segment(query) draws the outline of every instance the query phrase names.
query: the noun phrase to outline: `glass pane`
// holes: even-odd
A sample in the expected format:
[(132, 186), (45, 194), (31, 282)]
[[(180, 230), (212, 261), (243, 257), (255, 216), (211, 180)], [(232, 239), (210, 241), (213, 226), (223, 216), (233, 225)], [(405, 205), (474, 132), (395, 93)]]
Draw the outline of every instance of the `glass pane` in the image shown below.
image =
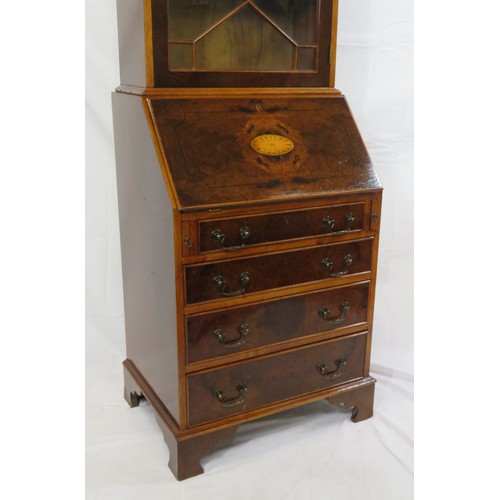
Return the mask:
[(298, 60), (297, 69), (302, 71), (307, 70), (316, 70), (316, 48), (298, 48)]
[(265, 14), (271, 19), (299, 45), (316, 45), (318, 36), (317, 25), (317, 11), (319, 0), (253, 0), (253, 3)]
[(189, 69), (193, 69), (192, 51), (193, 53), (192, 44), (170, 44), (170, 67), (172, 70)]
[(169, 41), (179, 40), (188, 41), (193, 41), (204, 33), (205, 31), (218, 22), (226, 15), (238, 6), (245, 2), (242, 0), (169, 0)]
[(250, 5), (246, 5), (236, 13), (199, 40), (195, 46), (195, 69), (216, 70), (293, 70), (293, 61), (294, 45)]

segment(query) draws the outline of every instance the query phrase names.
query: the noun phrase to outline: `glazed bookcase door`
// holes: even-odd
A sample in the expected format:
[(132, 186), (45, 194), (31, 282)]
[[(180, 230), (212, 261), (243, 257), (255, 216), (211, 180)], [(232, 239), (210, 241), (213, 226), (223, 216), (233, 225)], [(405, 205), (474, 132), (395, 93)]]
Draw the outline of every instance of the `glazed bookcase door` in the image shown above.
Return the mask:
[[(332, 17), (336, 0), (153, 0), (153, 33), (155, 77), (155, 86), (269, 86), (278, 85), (301, 86), (328, 86), (330, 82), (330, 50), (332, 30)], [(154, 10), (155, 4), (157, 9), (166, 8), (166, 13), (161, 22), (155, 22)]]
[(318, 46), (318, 0), (295, 2), (286, 0), (169, 0), (169, 65), (171, 70), (216, 70), (281, 71), (316, 71), (317, 67), (316, 53)]

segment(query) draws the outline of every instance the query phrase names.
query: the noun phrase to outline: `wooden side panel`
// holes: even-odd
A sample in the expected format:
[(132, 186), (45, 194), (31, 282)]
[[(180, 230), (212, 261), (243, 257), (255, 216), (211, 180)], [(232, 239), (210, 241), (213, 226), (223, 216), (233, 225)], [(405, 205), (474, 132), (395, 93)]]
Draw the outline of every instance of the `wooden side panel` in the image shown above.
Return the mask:
[(122, 85), (129, 85), (143, 87), (147, 86), (146, 77), (146, 57), (145, 36), (144, 13), (144, 0), (117, 0), (118, 37), (119, 41), (119, 54), (120, 80)]
[(147, 381), (174, 418), (179, 422), (179, 388), (176, 307), (174, 236), (174, 220), (172, 208), (145, 117), (140, 97), (114, 93), (113, 105), (122, 260), (127, 349), (127, 355)]

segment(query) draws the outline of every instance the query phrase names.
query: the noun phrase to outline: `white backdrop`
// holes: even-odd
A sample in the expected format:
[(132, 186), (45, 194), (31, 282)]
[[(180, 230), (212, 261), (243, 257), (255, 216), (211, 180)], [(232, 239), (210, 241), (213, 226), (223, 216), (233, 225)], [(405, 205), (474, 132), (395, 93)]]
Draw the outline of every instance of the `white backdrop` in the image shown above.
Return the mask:
[(166, 468), (168, 453), (147, 403), (131, 411), (122, 398), (123, 385), (121, 363), (125, 355), (122, 285), (111, 106), (111, 92), (119, 83), (115, 0), (86, 0), (86, 303), (87, 317), (86, 374), (87, 396), (87, 494), (89, 499), (234, 498), (234, 487), (241, 498), (317, 498), (326, 494), (347, 499), (402, 500), (412, 498), (413, 460), (412, 421), (413, 326), (413, 0), (340, 0), (336, 87), (345, 93), (383, 185), (384, 193), (372, 359), (374, 376), (378, 379), (374, 419), (355, 425), (350, 423), (343, 413), (320, 404), (268, 419), (265, 426), (258, 423), (242, 426), (232, 446), (219, 451), (204, 461), (206, 474), (178, 484)]

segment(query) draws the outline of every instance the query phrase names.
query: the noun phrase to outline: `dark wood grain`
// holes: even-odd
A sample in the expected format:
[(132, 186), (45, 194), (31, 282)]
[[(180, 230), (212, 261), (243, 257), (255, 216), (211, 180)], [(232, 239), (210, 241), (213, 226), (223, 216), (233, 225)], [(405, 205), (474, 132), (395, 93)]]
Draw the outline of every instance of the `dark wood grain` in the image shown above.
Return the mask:
[[(313, 99), (263, 98), (257, 99), (185, 100), (151, 99), (149, 104), (157, 132), (181, 207), (189, 209), (246, 202), (341, 194), (380, 189), (380, 185), (344, 97)], [(294, 150), (283, 157), (270, 157), (255, 152), (250, 145), (252, 139), (267, 132), (289, 137), (295, 145)]]
[[(278, 251), (296, 248), (303, 248), (315, 245), (323, 245), (333, 242), (344, 241), (372, 236), (372, 202), (379, 199), (379, 191), (370, 193), (356, 194), (296, 201), (291, 201), (284, 203), (260, 204), (242, 207), (228, 207), (214, 210), (208, 209), (200, 211), (182, 213), (183, 235), (191, 241), (191, 247), (184, 244), (183, 255), (183, 262), (187, 265), (199, 262), (209, 262), (229, 258), (233, 258), (260, 254), (264, 252)], [(242, 222), (247, 221), (250, 230), (254, 230), (253, 217), (262, 217), (264, 221), (268, 216), (280, 216), (285, 224), (290, 225), (290, 217), (297, 212), (305, 214), (310, 211), (313, 224), (318, 225), (316, 217), (320, 210), (324, 210), (324, 215), (332, 216), (330, 209), (337, 207), (341, 210), (340, 219), (336, 219), (336, 225), (345, 224), (345, 213), (342, 207), (360, 204), (363, 208), (360, 221), (355, 221), (352, 225), (360, 223), (360, 228), (341, 234), (325, 233), (290, 239), (252, 243), (253, 237), (248, 238), (249, 243), (242, 247), (225, 250), (218, 242), (219, 249), (204, 252), (200, 252), (199, 235), (201, 226), (205, 223), (212, 224), (217, 230), (219, 220), (222, 225), (227, 221)], [(304, 225), (301, 229), (297, 227), (294, 231), (310, 232), (308, 225)], [(235, 234), (227, 233), (227, 238), (239, 237), (240, 225)], [(318, 228), (319, 233), (324, 230)], [(271, 233), (269, 240), (273, 238)]]
[[(363, 240), (346, 242), (303, 250), (296, 251), (282, 252), (244, 259), (222, 261), (215, 263), (190, 266), (185, 266), (186, 286), (186, 302), (190, 304), (198, 302), (222, 299), (226, 298), (222, 290), (215, 282), (216, 277), (221, 277), (227, 284), (226, 293), (230, 293), (245, 290), (241, 295), (248, 296), (255, 292), (303, 283), (327, 280), (341, 282), (342, 277), (331, 277), (329, 272), (322, 264), (323, 259), (327, 258), (332, 262), (334, 272), (341, 272), (347, 270), (350, 276), (370, 270), (372, 240), (368, 238)], [(246, 287), (241, 284), (242, 273), (248, 273), (250, 280)], [(352, 263), (348, 268), (344, 262), (347, 256), (352, 256)]]
[(204, 469), (200, 465), (200, 458), (209, 453), (220, 444), (231, 439), (235, 432), (238, 425), (250, 420), (298, 406), (321, 399), (326, 398), (333, 404), (338, 404), (353, 411), (353, 420), (357, 421), (370, 415), (370, 400), (373, 405), (373, 390), (375, 381), (372, 377), (363, 378), (310, 393), (305, 394), (283, 401), (278, 401), (263, 407), (232, 415), (217, 421), (181, 430), (178, 425), (147, 381), (129, 359), (124, 362), (125, 386), (126, 392), (143, 395), (151, 406), (158, 424), (162, 431), (170, 452), (169, 466), (176, 478), (182, 480), (202, 473)]
[[(285, 399), (335, 386), (362, 377), (363, 373), (366, 334), (362, 333), (344, 338), (318, 344), (311, 347), (297, 349), (289, 352), (202, 373), (188, 376), (189, 425), (193, 426), (243, 412)], [(244, 404), (232, 407), (223, 407), (214, 394), (216, 390), (221, 390), (231, 399), (238, 394), (238, 386), (244, 382), (248, 388)], [(335, 370), (337, 361), (344, 357), (347, 361), (342, 376), (330, 380), (320, 374), (317, 369), (318, 364), (325, 363), (331, 372)]]
[[(229, 251), (242, 246), (249, 246), (284, 240), (288, 240), (323, 235), (329, 235), (348, 230), (354, 232), (363, 229), (363, 219), (364, 203), (353, 204), (327, 207), (315, 209), (291, 211), (268, 215), (236, 218), (224, 220), (203, 221), (199, 225), (199, 247), (201, 252), (214, 251), (223, 248)], [(217, 240), (215, 236), (218, 232), (224, 234), (224, 240)], [(245, 238), (245, 230), (250, 235)], [(327, 224), (326, 220), (330, 220), (330, 225)]]
[[(365, 283), (336, 288), (326, 291), (296, 296), (280, 300), (274, 300), (251, 306), (233, 308), (213, 313), (187, 317), (186, 322), (187, 348), (187, 363), (208, 359), (228, 356), (234, 353), (248, 351), (263, 346), (269, 346), (276, 343), (283, 343), (296, 338), (307, 336), (309, 342), (314, 341), (315, 334), (331, 331), (333, 336), (341, 335), (346, 327), (358, 324), (366, 327), (369, 283)], [(332, 317), (341, 316), (340, 306), (347, 302), (350, 308), (345, 315), (345, 321), (330, 323), (321, 317), (319, 310), (324, 307), (330, 309)], [(220, 330), (228, 338), (224, 346), (213, 333)], [(241, 331), (242, 325), (248, 325), (248, 333), (243, 337)], [(237, 340), (242, 338), (243, 338), (243, 342), (236, 346)]]

